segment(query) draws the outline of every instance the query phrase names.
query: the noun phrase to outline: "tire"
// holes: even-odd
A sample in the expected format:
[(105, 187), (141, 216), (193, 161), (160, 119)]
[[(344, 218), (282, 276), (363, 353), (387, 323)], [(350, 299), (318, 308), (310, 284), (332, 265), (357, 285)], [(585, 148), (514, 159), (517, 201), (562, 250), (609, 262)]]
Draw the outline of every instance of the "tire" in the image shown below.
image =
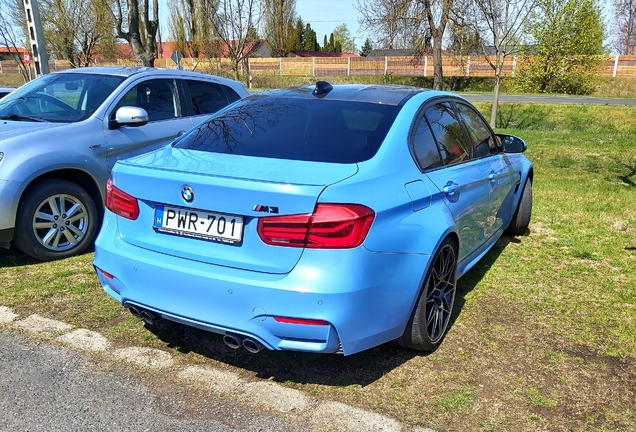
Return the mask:
[(506, 233), (513, 236), (526, 234), (531, 218), (532, 208), (532, 183), (528, 179), (524, 186), (519, 204), (507, 229), (506, 228)]
[(420, 351), (434, 351), (441, 343), (446, 333), (452, 312), (456, 292), (457, 270), (457, 247), (450, 239), (446, 239), (434, 256), (432, 264), (427, 272), (417, 303), (403, 335), (397, 340), (398, 344), (404, 347)]
[(95, 204), (92, 199), (84, 189), (73, 183), (61, 180), (46, 180), (33, 184), (25, 193), (18, 207), (14, 240), (15, 245), (24, 253), (39, 260), (46, 261), (58, 260), (82, 253), (93, 244), (97, 231), (98, 217)]

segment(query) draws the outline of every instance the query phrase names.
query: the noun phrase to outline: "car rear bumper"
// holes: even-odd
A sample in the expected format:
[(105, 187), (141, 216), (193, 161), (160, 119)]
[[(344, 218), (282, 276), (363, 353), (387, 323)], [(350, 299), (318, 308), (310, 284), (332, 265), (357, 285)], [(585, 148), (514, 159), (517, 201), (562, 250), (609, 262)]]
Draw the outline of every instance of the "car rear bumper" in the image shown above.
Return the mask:
[[(110, 278), (97, 270), (100, 282), (107, 293), (125, 306), (141, 307), (168, 319), (217, 333), (253, 338), (269, 349), (332, 353), (342, 351), (346, 356), (394, 339), (402, 335), (411, 313), (423, 275), (430, 260), (430, 255), (374, 253), (362, 247), (348, 250), (305, 250), (297, 266), (288, 274), (271, 274), (237, 269), (197, 262), (146, 250), (126, 243), (117, 234), (115, 217), (109, 214), (97, 239), (94, 265), (114, 277)], [(284, 317), (326, 321), (329, 325), (309, 325), (278, 322), (272, 317)]]

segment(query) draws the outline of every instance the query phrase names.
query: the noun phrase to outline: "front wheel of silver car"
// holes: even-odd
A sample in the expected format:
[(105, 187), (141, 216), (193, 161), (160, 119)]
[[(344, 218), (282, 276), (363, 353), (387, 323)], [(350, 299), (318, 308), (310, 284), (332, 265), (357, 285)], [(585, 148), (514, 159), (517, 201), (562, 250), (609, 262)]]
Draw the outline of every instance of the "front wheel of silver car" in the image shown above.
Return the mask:
[(26, 191), (18, 209), (14, 242), (18, 248), (26, 254), (39, 260), (48, 261), (64, 258), (82, 253), (93, 243), (97, 229), (97, 213), (95, 205), (92, 199), (85, 190), (73, 183), (61, 180), (46, 180), (33, 185)]

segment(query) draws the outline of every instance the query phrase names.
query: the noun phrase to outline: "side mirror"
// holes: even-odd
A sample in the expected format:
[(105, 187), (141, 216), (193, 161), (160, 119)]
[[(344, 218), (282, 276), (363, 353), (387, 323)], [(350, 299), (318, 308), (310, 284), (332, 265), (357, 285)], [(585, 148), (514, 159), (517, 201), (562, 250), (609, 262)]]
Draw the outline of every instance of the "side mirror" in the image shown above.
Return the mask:
[(498, 134), (497, 136), (499, 137), (502, 143), (503, 148), (504, 152), (509, 153), (521, 153), (523, 152), (528, 148), (524, 140), (518, 137), (511, 135)]
[(109, 121), (109, 129), (117, 129), (122, 126), (143, 126), (149, 122), (149, 118), (147, 112), (143, 108), (130, 106), (122, 106), (115, 112), (115, 118)]

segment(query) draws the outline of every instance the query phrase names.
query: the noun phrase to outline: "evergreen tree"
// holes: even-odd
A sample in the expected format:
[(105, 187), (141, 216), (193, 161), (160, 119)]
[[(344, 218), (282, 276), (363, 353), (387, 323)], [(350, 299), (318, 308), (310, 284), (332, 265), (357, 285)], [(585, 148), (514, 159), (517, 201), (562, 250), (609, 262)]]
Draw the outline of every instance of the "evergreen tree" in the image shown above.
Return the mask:
[(308, 51), (320, 51), (320, 46), (317, 41), (317, 36), (315, 31), (311, 28), (311, 24), (307, 23), (304, 31), (303, 50)]
[(293, 50), (304, 50), (305, 30), (305, 26), (301, 17), (299, 17), (296, 22), (295, 29), (295, 35), (294, 39)]
[(359, 55), (363, 57), (367, 57), (371, 52), (373, 49), (372, 45), (369, 39), (367, 37), (364, 44), (359, 52)]
[(323, 45), (322, 50), (325, 51), (329, 51), (327, 36), (325, 34), (323, 41)]

